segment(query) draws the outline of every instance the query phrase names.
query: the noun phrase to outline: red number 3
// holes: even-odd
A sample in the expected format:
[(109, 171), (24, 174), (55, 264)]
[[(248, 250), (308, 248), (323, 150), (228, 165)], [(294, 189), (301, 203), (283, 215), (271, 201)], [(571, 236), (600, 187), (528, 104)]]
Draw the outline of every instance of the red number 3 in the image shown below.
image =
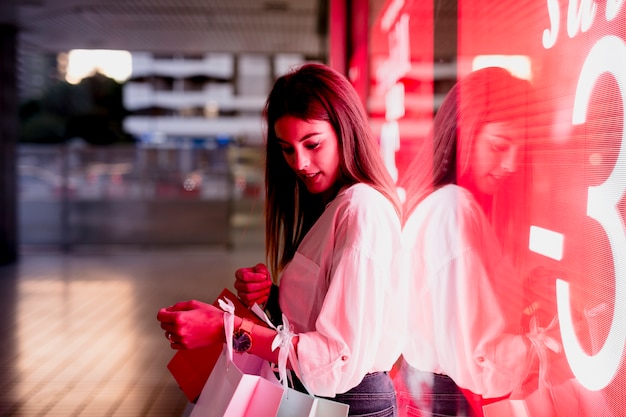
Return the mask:
[[(617, 206), (626, 189), (626, 110), (624, 116), (620, 150), (615, 165), (605, 182), (600, 185), (588, 187), (587, 204), (587, 215), (599, 222), (607, 236), (611, 248), (615, 269), (615, 296), (614, 309), (607, 338), (601, 349), (593, 355), (587, 354), (578, 341), (574, 328), (570, 306), (570, 290), (567, 282), (558, 279), (556, 288), (558, 313), (565, 353), (569, 364), (578, 381), (587, 389), (596, 391), (605, 387), (611, 382), (618, 370), (626, 341), (626, 241), (625, 226), (620, 216)], [(609, 73), (617, 81), (622, 99), (622, 103), (626, 103), (626, 44), (618, 37), (610, 35), (602, 38), (593, 46), (583, 66), (577, 86), (573, 110), (573, 125), (585, 124), (589, 100), (596, 80), (604, 73)]]

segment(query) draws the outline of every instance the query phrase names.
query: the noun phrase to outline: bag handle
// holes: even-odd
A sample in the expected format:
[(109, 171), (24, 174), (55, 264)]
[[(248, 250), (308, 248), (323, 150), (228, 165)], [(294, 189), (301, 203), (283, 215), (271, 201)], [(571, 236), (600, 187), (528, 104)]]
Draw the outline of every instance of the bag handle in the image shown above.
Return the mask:
[[(271, 348), (272, 352), (279, 348), (278, 363), (279, 381), (285, 388), (289, 388), (289, 378), (287, 372), (287, 360), (291, 363), (292, 367), (307, 393), (311, 395), (309, 390), (302, 380), (301, 375), (301, 370), (292, 340), (295, 334), (286, 316), (282, 314), (282, 324), (276, 327), (263, 311), (255, 304), (251, 310), (264, 321), (270, 328), (274, 329), (277, 333), (272, 342)], [(220, 299), (218, 301), (219, 306), (224, 310), (224, 330), (226, 335), (227, 353), (229, 363), (231, 363), (233, 358), (232, 337), (228, 336), (233, 334), (234, 327), (234, 303), (224, 296), (224, 300)]]
[(277, 334), (272, 343), (272, 351), (274, 351), (278, 346), (279, 350), (278, 366), (280, 382), (286, 387), (288, 386), (286, 366), (287, 368), (287, 359), (291, 363), (292, 367), (303, 386), (306, 392), (310, 395), (310, 391), (303, 382), (301, 376), (301, 370), (298, 358), (293, 345), (292, 340), (295, 335), (289, 322), (286, 316), (283, 313), (282, 318), (283, 324), (276, 327)]
[(234, 313), (235, 309), (234, 305), (232, 301), (225, 297), (224, 296), (224, 300), (220, 299), (218, 301), (219, 306), (224, 312), (223, 318), (224, 324), (224, 328), (227, 350), (227, 367), (231, 364), (233, 360), (233, 342), (232, 337), (234, 330)]

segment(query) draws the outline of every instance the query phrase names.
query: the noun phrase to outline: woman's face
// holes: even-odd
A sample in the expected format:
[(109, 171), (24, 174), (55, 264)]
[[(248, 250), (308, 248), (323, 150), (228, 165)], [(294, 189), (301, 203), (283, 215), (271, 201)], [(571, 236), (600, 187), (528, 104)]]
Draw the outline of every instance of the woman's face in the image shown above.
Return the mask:
[(475, 140), (471, 156), (468, 177), (470, 187), (484, 194), (491, 195), (495, 194), (510, 175), (516, 171), (520, 152), (521, 142), (512, 123), (502, 122), (486, 123), (478, 132)]
[(283, 116), (275, 122), (274, 129), (285, 160), (305, 185), (308, 191), (313, 194), (323, 193), (333, 188), (339, 176), (340, 158), (338, 139), (330, 123), (325, 121), (316, 120), (308, 121), (291, 116)]

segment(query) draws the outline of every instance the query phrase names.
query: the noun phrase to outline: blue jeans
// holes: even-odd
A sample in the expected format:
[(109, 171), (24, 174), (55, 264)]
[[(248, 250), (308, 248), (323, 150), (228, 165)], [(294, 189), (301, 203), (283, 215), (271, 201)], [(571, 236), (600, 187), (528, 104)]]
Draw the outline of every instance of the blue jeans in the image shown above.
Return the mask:
[(475, 415), (465, 395), (451, 378), (445, 375), (434, 374), (433, 397), (433, 416), (463, 416), (474, 417)]
[(395, 390), (392, 381), (387, 372), (374, 372), (366, 375), (360, 384), (345, 393), (338, 394), (333, 398), (328, 399), (349, 405), (349, 416), (354, 417), (397, 417), (397, 407)]

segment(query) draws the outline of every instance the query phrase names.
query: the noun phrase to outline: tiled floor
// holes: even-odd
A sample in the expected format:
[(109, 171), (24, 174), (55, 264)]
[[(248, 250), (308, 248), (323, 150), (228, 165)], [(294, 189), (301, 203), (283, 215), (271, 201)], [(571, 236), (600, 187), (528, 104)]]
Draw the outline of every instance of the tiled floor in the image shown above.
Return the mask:
[(80, 249), (68, 254), (57, 252), (25, 251), (16, 265), (0, 267), (0, 395), (0, 416), (103, 417), (180, 416), (185, 408), (186, 400), (165, 366), (173, 354), (156, 319), (158, 309), (181, 300), (194, 298), (211, 302), (225, 286), (232, 288), (234, 269), (263, 261), (262, 231), (253, 227), (234, 230), (234, 248), (230, 251), (221, 247), (171, 248), (136, 248)]

